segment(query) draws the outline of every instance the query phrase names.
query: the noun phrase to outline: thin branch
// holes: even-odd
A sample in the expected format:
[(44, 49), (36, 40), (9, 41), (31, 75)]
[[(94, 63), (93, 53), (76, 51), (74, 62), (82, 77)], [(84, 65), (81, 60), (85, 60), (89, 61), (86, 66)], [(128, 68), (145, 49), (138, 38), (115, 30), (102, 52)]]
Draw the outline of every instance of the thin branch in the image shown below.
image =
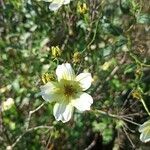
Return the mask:
[(121, 119), (128, 122), (137, 126), (140, 126), (141, 124), (135, 122), (124, 117), (121, 117)]
[(135, 148), (135, 146), (127, 132), (125, 128), (123, 126), (123, 130), (127, 137), (133, 148), (134, 150)]
[(136, 104), (139, 102), (137, 101), (134, 102), (127, 108), (122, 109), (122, 112), (124, 112), (124, 114)]
[(40, 129), (53, 129), (53, 127), (49, 126), (35, 126), (37, 127), (30, 128), (28, 129), (19, 136), (12, 145), (8, 146), (7, 148), (11, 149), (10, 150), (14, 148), (18, 142), (22, 139), (24, 135), (30, 132)]
[[(87, 48), (91, 47), (90, 46), (94, 41), (96, 37), (97, 32), (99, 23), (100, 21), (100, 19), (101, 15), (98, 19), (97, 23), (96, 21), (96, 26), (94, 34), (91, 40), (87, 45), (82, 51), (81, 53), (84, 53), (87, 49)], [(79, 67), (77, 71), (77, 75), (79, 73), (81, 66), (81, 65), (83, 61), (81, 61)], [(86, 56), (86, 55), (85, 54), (85, 56)]]
[(101, 15), (98, 19), (98, 21), (96, 23), (95, 31), (93, 36), (92, 39), (88, 44), (83, 50), (81, 53), (83, 53), (88, 47), (89, 49), (89, 47), (94, 41), (96, 37), (97, 32), (99, 23), (100, 21)]
[[(136, 116), (140, 116), (142, 114), (140, 113), (133, 113), (129, 114), (126, 114), (121, 116), (123, 117)], [(142, 113), (143, 115), (145, 114), (143, 113)]]
[(124, 124), (124, 128), (125, 126), (127, 130), (128, 129), (130, 132), (135, 133), (136, 131), (129, 128), (127, 124)]
[(28, 118), (27, 119), (25, 123), (25, 129), (27, 130), (29, 127), (30, 121), (32, 114), (36, 112), (44, 106), (46, 102), (43, 102), (42, 104), (35, 109), (29, 112)]
[(101, 110), (91, 110), (91, 112), (103, 114), (102, 115), (110, 116), (108, 117), (115, 118), (121, 120), (123, 120), (135, 125), (139, 126), (141, 125), (129, 119), (125, 118), (125, 116), (118, 115), (109, 113), (110, 112), (106, 112)]
[(99, 136), (100, 135), (96, 134), (93, 141), (92, 141), (88, 147), (83, 150), (92, 150), (92, 147), (93, 149), (96, 144), (97, 139), (98, 141)]
[(100, 110), (90, 110), (95, 113), (99, 113), (103, 115), (108, 116), (114, 118), (120, 119), (120, 116), (113, 114)]
[(90, 150), (95, 146), (96, 142), (97, 141), (93, 140), (90, 145), (86, 148), (84, 149), (86, 150)]
[(146, 67), (150, 67), (150, 64), (146, 64), (141, 62), (134, 54), (130, 52), (130, 54), (129, 55), (134, 59), (136, 63), (142, 66)]
[(51, 133), (48, 137), (46, 145), (45, 150), (48, 150), (48, 148), (50, 144), (52, 138), (52, 134)]
[(130, 97), (133, 91), (134, 90), (131, 90), (123, 104), (121, 108), (121, 110), (124, 110), (125, 105), (127, 104), (128, 100)]

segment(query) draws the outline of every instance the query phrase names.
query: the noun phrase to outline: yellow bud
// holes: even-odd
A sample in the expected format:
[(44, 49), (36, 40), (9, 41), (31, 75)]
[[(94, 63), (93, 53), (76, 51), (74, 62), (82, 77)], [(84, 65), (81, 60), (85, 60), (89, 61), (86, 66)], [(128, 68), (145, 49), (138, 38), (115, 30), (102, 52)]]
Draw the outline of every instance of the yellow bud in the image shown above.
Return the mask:
[(84, 11), (88, 10), (86, 3), (83, 3), (83, 11), (86, 12)]
[(51, 47), (52, 55), (55, 59), (56, 58), (60, 56), (61, 56), (61, 51), (59, 47), (57, 46), (53, 46)]
[(99, 79), (97, 75), (94, 75), (93, 78), (93, 84), (95, 85)]
[(88, 9), (86, 3), (84, 3), (78, 2), (77, 7), (77, 12), (81, 13), (79, 14), (84, 14)]
[(76, 63), (80, 62), (81, 58), (81, 53), (77, 52), (75, 52), (73, 56), (73, 62)]
[(139, 77), (142, 75), (142, 71), (141, 68), (137, 68), (135, 72), (135, 74), (138, 78)]
[(53, 75), (48, 73), (44, 73), (46, 74), (43, 74), (41, 78), (43, 83), (46, 84), (48, 82), (56, 80), (55, 79)]
[(113, 58), (109, 60), (104, 63), (101, 67), (101, 69), (105, 71), (109, 69), (111, 66), (115, 64), (115, 62)]
[(132, 97), (135, 99), (140, 100), (142, 97), (141, 92), (138, 90), (134, 90), (132, 93)]

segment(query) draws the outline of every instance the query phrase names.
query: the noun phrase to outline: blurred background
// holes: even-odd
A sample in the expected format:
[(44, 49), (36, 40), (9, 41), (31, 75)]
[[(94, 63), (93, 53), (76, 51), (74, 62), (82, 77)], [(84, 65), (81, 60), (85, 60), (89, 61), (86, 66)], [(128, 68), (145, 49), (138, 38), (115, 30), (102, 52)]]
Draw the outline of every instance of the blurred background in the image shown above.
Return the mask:
[[(23, 150), (91, 150), (128, 150), (132, 149), (145, 150), (149, 150), (150, 143), (145, 144), (140, 141), (139, 137), (138, 126), (124, 120), (129, 119), (137, 123), (141, 124), (149, 118), (140, 100), (142, 98), (150, 110), (150, 7), (150, 0), (72, 0), (69, 5), (64, 5), (56, 12), (49, 11), (49, 2), (33, 0), (0, 0), (0, 98), (0, 150), (10, 149)], [(30, 133), (25, 131), (25, 125), (28, 120), (30, 111), (35, 109), (41, 105), (44, 101), (39, 94), (41, 85), (55, 77), (55, 70), (58, 64), (65, 62), (71, 63), (77, 74), (85, 70), (91, 72), (94, 80), (92, 86), (87, 92), (92, 95), (94, 102), (91, 108), (93, 111), (81, 113), (76, 110), (71, 120), (67, 123), (57, 122), (53, 116), (53, 104), (45, 104), (31, 116), (28, 129), (40, 126), (48, 126), (52, 128), (33, 129)], [(95, 110), (101, 110), (104, 112), (124, 117), (126, 119), (117, 119), (106, 114), (97, 113)], [(21, 139), (15, 143), (18, 138)], [(14, 144), (13, 148), (9, 147)]]

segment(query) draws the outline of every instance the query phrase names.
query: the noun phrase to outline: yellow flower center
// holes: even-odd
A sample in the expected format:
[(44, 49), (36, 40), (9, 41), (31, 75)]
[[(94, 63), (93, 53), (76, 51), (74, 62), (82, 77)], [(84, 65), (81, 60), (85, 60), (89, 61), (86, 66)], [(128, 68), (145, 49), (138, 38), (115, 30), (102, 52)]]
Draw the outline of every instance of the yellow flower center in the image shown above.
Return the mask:
[(74, 95), (75, 91), (76, 91), (72, 85), (64, 85), (64, 93), (67, 97), (68, 96)]
[(57, 90), (58, 94), (61, 94), (67, 101), (73, 98), (75, 98), (79, 95), (76, 95), (83, 90), (82, 89), (80, 86), (79, 82), (70, 80), (65, 80), (63, 79), (59, 81), (59, 83), (58, 92)]

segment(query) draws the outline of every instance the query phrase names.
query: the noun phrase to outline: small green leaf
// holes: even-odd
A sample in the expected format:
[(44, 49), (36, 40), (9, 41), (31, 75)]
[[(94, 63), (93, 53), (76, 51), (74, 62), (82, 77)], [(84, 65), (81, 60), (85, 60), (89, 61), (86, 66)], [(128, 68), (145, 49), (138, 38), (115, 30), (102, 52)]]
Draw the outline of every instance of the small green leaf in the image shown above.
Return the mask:
[(109, 46), (103, 49), (103, 55), (104, 57), (110, 55), (112, 50), (112, 48), (113, 47)]
[(103, 140), (105, 141), (102, 141), (106, 144), (110, 142), (112, 140), (113, 136), (113, 132), (112, 128), (107, 128), (102, 132)]
[(136, 17), (137, 23), (144, 24), (150, 24), (150, 15), (148, 14), (140, 14)]

